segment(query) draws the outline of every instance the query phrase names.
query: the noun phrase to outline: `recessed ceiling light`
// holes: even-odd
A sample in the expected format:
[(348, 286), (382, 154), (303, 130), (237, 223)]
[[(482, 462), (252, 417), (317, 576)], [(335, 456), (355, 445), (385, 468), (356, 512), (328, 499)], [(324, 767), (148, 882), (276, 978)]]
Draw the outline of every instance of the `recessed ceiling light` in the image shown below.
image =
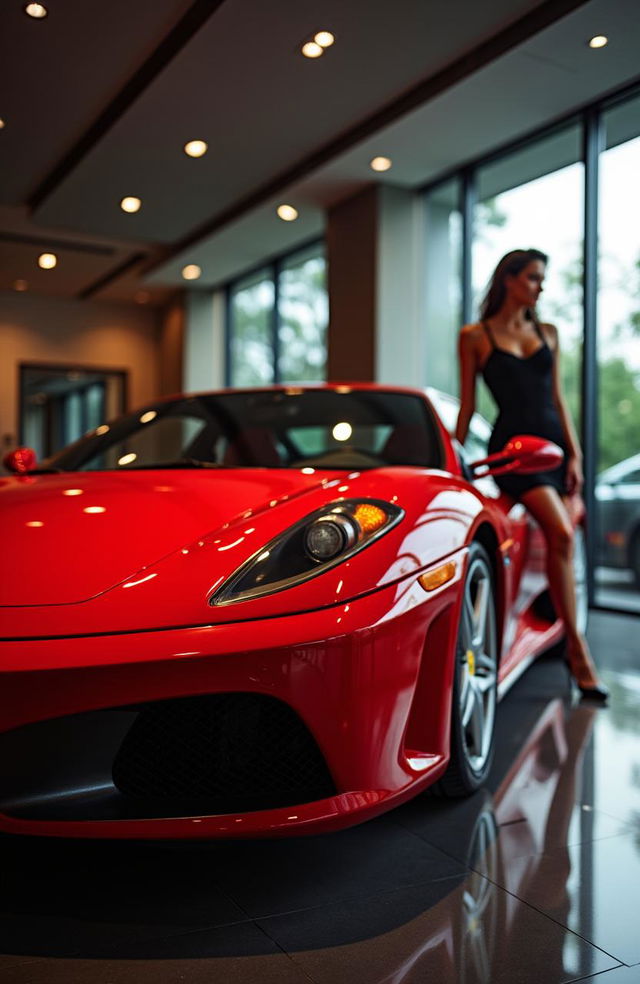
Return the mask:
[(378, 172), (382, 172), (386, 171), (390, 169), (392, 165), (392, 161), (387, 157), (382, 156), (378, 156), (371, 160), (370, 165), (373, 170)]
[(297, 219), (299, 212), (292, 206), (287, 204), (283, 204), (277, 207), (277, 215), (284, 221), (293, 221)]
[(128, 196), (121, 199), (120, 206), (122, 210), (128, 213), (136, 213), (141, 207), (141, 199), (134, 196)]
[(335, 36), (331, 32), (327, 31), (320, 31), (314, 35), (314, 41), (323, 48), (329, 47), (333, 44), (335, 40)]
[(305, 42), (301, 49), (302, 53), (305, 57), (312, 59), (320, 57), (324, 52), (323, 47), (315, 41)]
[(182, 269), (182, 277), (186, 280), (194, 280), (198, 279), (201, 275), (202, 271), (199, 265), (193, 264), (189, 264)]
[(42, 269), (53, 269), (57, 264), (57, 256), (52, 253), (42, 253), (38, 258), (38, 266)]
[(195, 158), (201, 157), (208, 151), (208, 145), (204, 140), (195, 139), (197, 140), (192, 140), (186, 143), (184, 147), (184, 152), (189, 156)]
[(47, 9), (42, 3), (30, 2), (24, 5), (25, 13), (32, 18), (37, 19), (42, 19), (46, 17), (48, 13)]
[(5, 122), (1, 117), (0, 119), (0, 129), (3, 129), (5, 126)]
[(28, 290), (28, 281), (24, 279), (17, 279), (13, 285), (15, 291), (22, 292)]
[(608, 42), (608, 38), (603, 35), (598, 35), (591, 38), (588, 43), (590, 47), (595, 49), (600, 48), (606, 46)]

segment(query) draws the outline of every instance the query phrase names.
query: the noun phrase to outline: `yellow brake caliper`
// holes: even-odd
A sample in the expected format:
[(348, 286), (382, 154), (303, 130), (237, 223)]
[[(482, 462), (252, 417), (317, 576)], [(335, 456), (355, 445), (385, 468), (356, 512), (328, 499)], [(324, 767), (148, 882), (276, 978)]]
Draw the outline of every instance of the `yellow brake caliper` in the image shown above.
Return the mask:
[(466, 657), (469, 671), (470, 675), (475, 675), (475, 657), (474, 653), (472, 649), (468, 649), (466, 653)]

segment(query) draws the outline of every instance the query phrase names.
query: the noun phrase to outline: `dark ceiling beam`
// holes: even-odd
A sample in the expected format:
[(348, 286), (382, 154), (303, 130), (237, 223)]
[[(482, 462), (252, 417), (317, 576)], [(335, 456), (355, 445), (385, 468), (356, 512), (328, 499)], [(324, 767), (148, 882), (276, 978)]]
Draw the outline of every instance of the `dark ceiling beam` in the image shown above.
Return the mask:
[(246, 212), (258, 206), (292, 184), (304, 178), (321, 166), (409, 112), (419, 107), (519, 45), (573, 11), (587, 4), (591, 0), (546, 0), (533, 10), (442, 70), (425, 79), (409, 91), (372, 114), (346, 133), (331, 141), (318, 150), (221, 213), (201, 224), (187, 236), (173, 245), (161, 259), (154, 257), (143, 271), (147, 274), (169, 260), (237, 219)]
[(85, 300), (93, 296), (101, 290), (115, 281), (139, 264), (145, 258), (146, 254), (142, 252), (138, 252), (128, 257), (114, 268), (108, 271), (103, 275), (81, 290), (77, 295), (77, 300)]
[(31, 195), (27, 204), (32, 211), (39, 208), (81, 161), (105, 135), (185, 46), (222, 4), (225, 0), (195, 0), (185, 14), (93, 123), (67, 153), (49, 173)]
[(15, 233), (0, 232), (0, 242), (5, 242), (20, 245), (32, 246), (39, 249), (54, 249), (108, 256), (112, 255), (117, 251), (114, 247), (82, 242), (76, 240), (60, 239), (48, 237), (38, 237)]

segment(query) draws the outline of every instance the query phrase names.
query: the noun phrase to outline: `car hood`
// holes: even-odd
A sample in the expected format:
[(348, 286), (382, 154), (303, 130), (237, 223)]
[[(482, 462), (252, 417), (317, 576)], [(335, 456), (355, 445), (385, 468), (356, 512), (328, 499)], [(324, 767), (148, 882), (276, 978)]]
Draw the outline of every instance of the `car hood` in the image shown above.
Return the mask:
[(156, 470), (23, 476), (0, 479), (0, 541), (4, 560), (0, 580), (0, 606), (64, 605), (88, 600), (122, 583), (169, 554), (244, 517), (248, 518), (326, 484), (328, 473), (309, 475), (293, 470), (253, 469), (223, 470)]

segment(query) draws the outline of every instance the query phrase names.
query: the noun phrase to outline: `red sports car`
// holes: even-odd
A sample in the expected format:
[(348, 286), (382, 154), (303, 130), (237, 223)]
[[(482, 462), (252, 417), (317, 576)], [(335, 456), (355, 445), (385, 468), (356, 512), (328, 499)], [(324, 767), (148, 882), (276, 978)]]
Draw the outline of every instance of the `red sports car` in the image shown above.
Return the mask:
[(521, 507), (500, 494), (489, 474), (497, 469), (538, 470), (558, 464), (559, 449), (535, 438), (516, 439), (485, 464), (465, 463), (429, 397), (417, 390), (358, 384), (205, 393), (162, 400), (104, 425), (39, 465), (27, 448), (9, 454), (4, 462), (15, 474), (0, 479), (3, 558), (0, 592), (0, 831), (78, 837), (199, 838), (316, 833), (354, 824), (389, 809), (435, 783), (448, 794), (470, 793), (484, 781), (491, 762), (496, 701), (535, 656), (563, 637), (548, 600), (542, 541)]

